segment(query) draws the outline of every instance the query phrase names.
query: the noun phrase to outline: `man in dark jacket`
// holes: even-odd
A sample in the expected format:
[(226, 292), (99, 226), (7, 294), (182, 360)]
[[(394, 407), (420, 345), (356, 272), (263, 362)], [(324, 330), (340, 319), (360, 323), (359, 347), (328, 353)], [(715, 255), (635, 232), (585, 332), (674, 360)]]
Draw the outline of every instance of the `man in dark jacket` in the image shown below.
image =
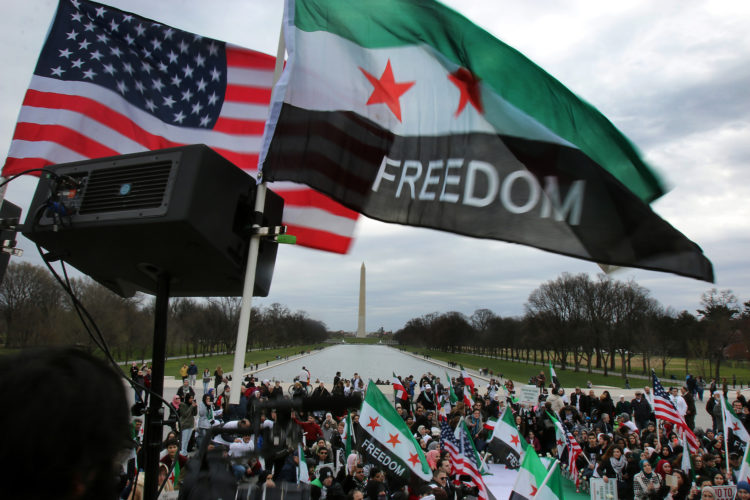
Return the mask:
[(647, 427), (648, 423), (651, 419), (651, 406), (645, 398), (640, 390), (635, 392), (635, 398), (631, 401), (631, 405), (633, 418), (639, 430), (643, 430)]
[(695, 402), (693, 396), (688, 387), (684, 386), (681, 389), (682, 396), (685, 401), (687, 406), (687, 410), (685, 415), (685, 419), (688, 426), (693, 431), (695, 427), (695, 423), (696, 409)]
[(421, 404), (425, 410), (436, 410), (435, 398), (436, 399), (431, 387), (429, 384), (425, 384), (422, 389), (417, 399), (417, 404)]

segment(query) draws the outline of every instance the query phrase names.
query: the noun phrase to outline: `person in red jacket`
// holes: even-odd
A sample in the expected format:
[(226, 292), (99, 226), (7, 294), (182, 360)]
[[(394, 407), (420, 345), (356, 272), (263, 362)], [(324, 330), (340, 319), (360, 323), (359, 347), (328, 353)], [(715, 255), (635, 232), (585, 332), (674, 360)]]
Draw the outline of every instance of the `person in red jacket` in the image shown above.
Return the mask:
[(299, 425), (302, 430), (307, 443), (314, 443), (315, 441), (323, 436), (322, 430), (312, 413), (309, 414), (307, 421), (302, 421), (297, 418), (296, 412), (292, 414), (295, 422)]

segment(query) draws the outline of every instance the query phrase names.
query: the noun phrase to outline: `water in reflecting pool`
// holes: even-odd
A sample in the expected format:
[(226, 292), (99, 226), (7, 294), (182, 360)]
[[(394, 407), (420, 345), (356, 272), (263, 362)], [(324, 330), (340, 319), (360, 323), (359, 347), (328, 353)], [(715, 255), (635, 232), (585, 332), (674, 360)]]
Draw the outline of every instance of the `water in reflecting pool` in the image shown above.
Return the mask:
[[(368, 345), (349, 344), (345, 345), (335, 345), (283, 365), (267, 369), (260, 368), (256, 373), (260, 379), (275, 379), (290, 383), (304, 365), (310, 371), (312, 382), (317, 379), (328, 384), (332, 382), (336, 372), (340, 371), (344, 378), (351, 378), (356, 371), (366, 383), (369, 378), (373, 380), (379, 379), (390, 382), (393, 372), (402, 377), (413, 375), (418, 379), (423, 373), (431, 372), (444, 379), (446, 370), (442, 367), (429, 362), (403, 353), (392, 347), (377, 345)], [(458, 372), (454, 370), (448, 370), (451, 376), (455, 376)]]

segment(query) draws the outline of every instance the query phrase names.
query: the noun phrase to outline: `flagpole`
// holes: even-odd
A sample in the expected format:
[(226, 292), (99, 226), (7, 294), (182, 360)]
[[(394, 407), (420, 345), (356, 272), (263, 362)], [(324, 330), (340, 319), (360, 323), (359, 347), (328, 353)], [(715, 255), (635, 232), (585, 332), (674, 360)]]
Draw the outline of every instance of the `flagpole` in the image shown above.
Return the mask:
[[(536, 491), (537, 495), (549, 481), (552, 475), (556, 468), (559, 464), (559, 460), (555, 459), (555, 462), (548, 472), (544, 480), (541, 485), (537, 488), (537, 493)], [(536, 497), (536, 494), (533, 496)]]
[(724, 397), (720, 397), (721, 401), (722, 411), (722, 419), (724, 435), (725, 452), (726, 466), (727, 468), (728, 480), (731, 480), (731, 472), (729, 460), (728, 437), (728, 430), (726, 414), (727, 414), (726, 402)]
[[(250, 240), (239, 321), (233, 366), (233, 376), (237, 383), (241, 384), (244, 368), (244, 364), (249, 332), (253, 294), (261, 234), (252, 234)], [(284, 31), (282, 18), (273, 81), (274, 86), (279, 79), (283, 68), (285, 49)], [(254, 209), (255, 215), (263, 214), (266, 195), (266, 185), (261, 177), (261, 182), (257, 185), (256, 190)], [(239, 404), (240, 396), (239, 386), (230, 392), (230, 404)]]

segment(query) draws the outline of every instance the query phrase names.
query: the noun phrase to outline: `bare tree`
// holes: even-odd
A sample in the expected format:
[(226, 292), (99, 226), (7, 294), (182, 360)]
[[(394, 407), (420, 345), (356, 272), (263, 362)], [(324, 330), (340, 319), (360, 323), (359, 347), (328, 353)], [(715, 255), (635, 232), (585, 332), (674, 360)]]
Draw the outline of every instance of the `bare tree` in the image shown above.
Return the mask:
[(719, 381), (720, 365), (724, 357), (724, 349), (733, 341), (738, 340), (738, 335), (734, 328), (734, 320), (738, 318), (740, 314), (737, 298), (732, 291), (727, 289), (719, 291), (715, 287), (701, 295), (701, 308), (697, 310), (702, 325), (705, 329), (706, 337), (709, 341), (710, 351), (715, 360), (715, 377)]

